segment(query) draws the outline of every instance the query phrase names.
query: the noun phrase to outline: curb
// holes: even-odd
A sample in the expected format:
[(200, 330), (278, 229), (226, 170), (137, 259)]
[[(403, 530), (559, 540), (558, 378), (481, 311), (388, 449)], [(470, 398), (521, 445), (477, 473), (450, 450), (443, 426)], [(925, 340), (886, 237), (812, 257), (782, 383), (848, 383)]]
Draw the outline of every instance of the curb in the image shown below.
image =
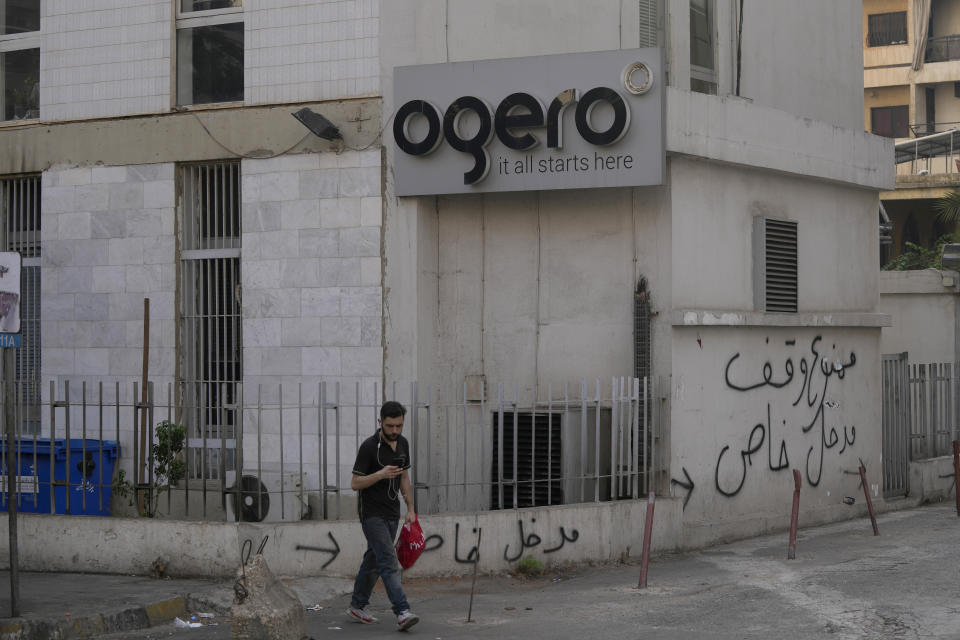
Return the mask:
[(107, 613), (76, 616), (62, 620), (20, 618), (0, 623), (0, 640), (63, 640), (98, 637), (104, 634), (143, 629), (170, 620), (185, 613), (187, 600), (183, 597), (176, 597), (146, 605), (142, 605)]

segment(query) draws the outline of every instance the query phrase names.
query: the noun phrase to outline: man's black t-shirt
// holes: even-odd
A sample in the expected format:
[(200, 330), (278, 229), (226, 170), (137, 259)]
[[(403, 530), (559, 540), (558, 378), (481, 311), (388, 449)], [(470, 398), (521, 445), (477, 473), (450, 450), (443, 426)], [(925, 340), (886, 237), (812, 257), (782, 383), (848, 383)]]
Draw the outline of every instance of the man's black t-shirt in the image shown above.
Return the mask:
[[(359, 448), (353, 470), (354, 475), (369, 476), (386, 466), (394, 465), (406, 470), (410, 468), (409, 444), (403, 436), (398, 437), (396, 451), (381, 439), (379, 431), (364, 441)], [(401, 476), (391, 479), (384, 479), (359, 492), (358, 503), (358, 513), (361, 520), (371, 517), (379, 517), (389, 520), (400, 520), (400, 490)]]

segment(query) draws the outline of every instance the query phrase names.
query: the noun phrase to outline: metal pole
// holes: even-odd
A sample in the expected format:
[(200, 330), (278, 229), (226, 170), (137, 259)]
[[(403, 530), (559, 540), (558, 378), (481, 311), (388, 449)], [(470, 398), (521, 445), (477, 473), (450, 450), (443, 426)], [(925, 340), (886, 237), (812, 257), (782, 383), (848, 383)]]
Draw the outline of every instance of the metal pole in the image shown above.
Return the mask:
[(474, 559), (473, 576), (472, 581), (470, 598), (468, 610), (468, 615), (466, 621), (468, 623), (472, 622), (472, 609), (475, 591), (477, 576), (479, 562), (480, 546), (482, 535), (482, 528), (478, 528), (477, 547), (477, 553)]
[(644, 527), (644, 532), (642, 544), (641, 567), (641, 571), (638, 585), (638, 589), (647, 587), (647, 578), (650, 555), (650, 550), (652, 535), (653, 522), (655, 502), (655, 493), (651, 491), (648, 497), (648, 502)]
[(960, 441), (954, 440), (952, 444), (954, 475), (954, 489), (957, 513), (958, 517), (960, 517)]
[(871, 520), (873, 531), (875, 536), (879, 536), (879, 532), (874, 509), (869, 491), (869, 486), (866, 477), (866, 470), (862, 463), (859, 469), (859, 473), (863, 487), (868, 510)]
[(793, 497), (793, 501), (790, 530), (788, 552), (788, 559), (795, 559), (796, 555), (796, 544), (798, 524), (799, 505), (801, 484), (801, 475), (798, 469), (794, 469), (793, 474), (795, 486)]
[[(3, 348), (3, 381), (4, 407), (3, 411), (6, 440), (7, 487), (9, 548), (11, 611), (10, 617), (19, 617), (19, 586), (18, 549), (17, 483), (19, 469), (15, 468), (16, 456), (14, 449), (16, 430), (14, 415), (15, 408), (13, 394), (14, 389), (13, 380), (16, 368), (16, 354), (14, 348)], [(53, 459), (53, 446), (49, 454)]]

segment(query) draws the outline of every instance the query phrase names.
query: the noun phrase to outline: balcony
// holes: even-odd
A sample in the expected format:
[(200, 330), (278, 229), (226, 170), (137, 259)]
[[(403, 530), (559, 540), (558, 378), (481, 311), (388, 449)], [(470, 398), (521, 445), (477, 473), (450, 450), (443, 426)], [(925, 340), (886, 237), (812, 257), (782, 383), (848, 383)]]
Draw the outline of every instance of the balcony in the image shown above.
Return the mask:
[(940, 62), (955, 60), (960, 60), (960, 35), (952, 35), (930, 38), (928, 39), (925, 51), (925, 62), (929, 63)]
[(960, 184), (960, 122), (913, 123), (909, 126), (913, 137), (900, 139), (895, 143), (895, 155), (897, 182), (898, 188), (910, 186), (944, 186)]

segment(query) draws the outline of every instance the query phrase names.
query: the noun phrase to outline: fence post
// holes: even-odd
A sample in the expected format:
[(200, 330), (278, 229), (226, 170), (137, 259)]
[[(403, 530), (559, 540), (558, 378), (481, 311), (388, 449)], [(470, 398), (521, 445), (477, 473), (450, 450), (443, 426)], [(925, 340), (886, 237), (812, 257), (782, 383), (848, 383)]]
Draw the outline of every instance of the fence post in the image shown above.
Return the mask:
[(953, 463), (954, 469), (954, 489), (957, 513), (958, 517), (960, 517), (960, 441), (954, 440), (952, 443)]
[(794, 469), (793, 474), (795, 486), (793, 495), (793, 499), (791, 521), (789, 537), (788, 555), (788, 559), (795, 559), (796, 555), (796, 543), (798, 524), (799, 505), (801, 485), (801, 475), (798, 469)]
[(872, 502), (866, 477), (866, 470), (862, 462), (859, 468), (859, 473), (864, 492), (869, 514), (870, 515), (873, 531), (875, 536), (879, 536), (879, 532), (874, 509)]
[(648, 497), (648, 501), (642, 546), (641, 565), (641, 571), (638, 585), (638, 589), (647, 587), (647, 578), (650, 554), (655, 501), (655, 493), (651, 491)]
[[(14, 347), (2, 348), (3, 381), (3, 415), (6, 439), (6, 454), (7, 476), (6, 483), (8, 511), (8, 540), (9, 548), (11, 617), (15, 618), (19, 616), (19, 580), (18, 519), (19, 469), (17, 465), (17, 455), (15, 438), (16, 434), (13, 378), (16, 366)], [(51, 469), (54, 463), (54, 448), (50, 446)]]

